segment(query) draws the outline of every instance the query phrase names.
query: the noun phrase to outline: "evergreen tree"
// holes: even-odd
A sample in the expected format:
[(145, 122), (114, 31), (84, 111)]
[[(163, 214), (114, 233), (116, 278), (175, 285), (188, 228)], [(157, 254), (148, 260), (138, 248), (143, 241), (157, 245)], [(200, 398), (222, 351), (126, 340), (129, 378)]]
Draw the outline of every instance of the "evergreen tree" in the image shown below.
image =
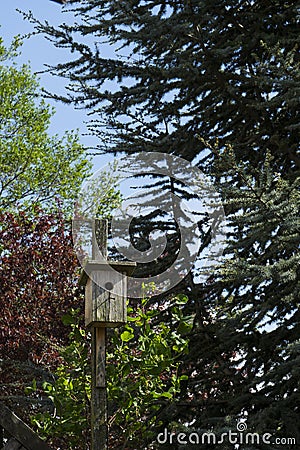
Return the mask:
[[(63, 100), (91, 109), (96, 115), (91, 127), (104, 142), (99, 147), (111, 152), (164, 151), (192, 160), (206, 147), (196, 138), (199, 133), (208, 140), (218, 138), (220, 144), (231, 142), (238, 157), (258, 164), (268, 147), (278, 159), (278, 167), (285, 168), (284, 164), (299, 165), (297, 153), (297, 121), (296, 117), (298, 93), (297, 57), (297, 2), (265, 1), (174, 1), (118, 1), (85, 0), (81, 2), (73, 2), (77, 20), (74, 25), (62, 24), (58, 30), (39, 22), (39, 30), (45, 32), (58, 47), (69, 49), (77, 55), (76, 59), (49, 69), (70, 80), (69, 93)], [(78, 33), (82, 36), (92, 36), (96, 47), (78, 41)], [(104, 41), (110, 43), (111, 57), (101, 56)]]
[[(195, 336), (189, 360), (193, 358), (196, 371), (190, 373), (193, 380), (187, 392), (197, 400), (187, 416), (190, 420), (197, 418), (193, 424), (196, 429), (215, 429), (226, 432), (226, 427), (235, 428), (238, 418), (247, 419), (248, 432), (269, 433), (279, 438), (292, 437), (299, 442), (299, 431), (296, 425), (299, 421), (299, 394), (297, 368), (299, 361), (299, 246), (300, 242), (299, 227), (299, 176), (294, 181), (286, 179), (278, 172), (274, 173), (272, 156), (268, 152), (257, 180), (251, 174), (247, 175), (244, 167), (236, 162), (234, 152), (230, 148), (216, 158), (216, 175), (223, 177), (222, 188), (225, 206), (229, 209), (229, 240), (224, 263), (214, 274), (214, 280), (205, 287), (204, 304), (215, 311), (215, 317), (205, 324), (200, 315), (195, 328)], [(268, 448), (260, 445), (242, 448)], [(293, 449), (293, 443), (284, 447)]]
[[(248, 426), (251, 430), (300, 439), (295, 425), (299, 420), (299, 393), (297, 364), (299, 360), (299, 315), (297, 311), (299, 296), (299, 177), (300, 158), (298, 152), (299, 108), (298, 2), (273, 0), (165, 1), (116, 1), (85, 0), (71, 4), (78, 21), (72, 26), (64, 24), (58, 29), (35, 21), (39, 31), (54, 41), (56, 46), (69, 49), (77, 55), (74, 60), (48, 69), (70, 80), (69, 93), (61, 100), (89, 108), (94, 115), (90, 128), (102, 140), (99, 149), (115, 153), (151, 152), (156, 151), (177, 155), (194, 162), (206, 173), (210, 175), (220, 190), (230, 222), (227, 256), (223, 266), (211, 276), (207, 284), (197, 284), (193, 272), (179, 288), (188, 294), (187, 310), (194, 314), (194, 327), (191, 338), (190, 351), (181, 368), (189, 375), (189, 382), (181, 394), (181, 399), (158, 413), (162, 423), (194, 421), (194, 427), (201, 430), (213, 429), (220, 432), (233, 426), (242, 415), (248, 418)], [(101, 46), (105, 41), (111, 45), (112, 57), (106, 57)], [(90, 46), (85, 36), (93, 36), (94, 46)], [(264, 448), (264, 444), (255, 444), (250, 448)]]

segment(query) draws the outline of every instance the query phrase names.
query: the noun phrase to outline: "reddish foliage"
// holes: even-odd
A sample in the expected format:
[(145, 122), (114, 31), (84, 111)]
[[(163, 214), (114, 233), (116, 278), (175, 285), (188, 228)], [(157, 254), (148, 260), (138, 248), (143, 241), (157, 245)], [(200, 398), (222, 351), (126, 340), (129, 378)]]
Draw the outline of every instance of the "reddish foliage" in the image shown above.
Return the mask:
[(45, 214), (38, 210), (34, 218), (21, 211), (17, 214), (7, 213), (0, 213), (0, 359), (10, 359), (22, 361), (30, 360), (35, 363), (50, 367), (54, 365), (59, 354), (54, 346), (66, 343), (69, 330), (62, 324), (61, 317), (72, 308), (83, 308), (83, 299), (78, 289), (78, 262), (72, 246), (71, 234), (63, 220), (59, 215)]

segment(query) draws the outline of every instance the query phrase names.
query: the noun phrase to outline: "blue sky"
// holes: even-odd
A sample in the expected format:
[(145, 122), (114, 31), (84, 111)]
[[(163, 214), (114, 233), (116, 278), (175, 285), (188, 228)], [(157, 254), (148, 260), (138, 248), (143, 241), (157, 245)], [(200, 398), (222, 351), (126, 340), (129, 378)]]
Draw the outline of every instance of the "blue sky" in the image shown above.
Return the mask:
[[(32, 11), (33, 15), (41, 20), (46, 20), (52, 25), (57, 25), (63, 22), (68, 22), (72, 20), (72, 16), (64, 11), (63, 13), (63, 8), (58, 4), (49, 0), (10, 0), (6, 2), (2, 0), (0, 10), (0, 34), (4, 41), (5, 45), (9, 45), (13, 37), (18, 34), (22, 36), (33, 31), (33, 26), (28, 21), (24, 20), (21, 14), (17, 12), (17, 9), (25, 12)], [(43, 70), (45, 64), (54, 64), (68, 59), (68, 52), (60, 49), (56, 49), (51, 43), (41, 36), (34, 36), (25, 40), (21, 50), (22, 52), (18, 60), (21, 63), (30, 63), (33, 72), (39, 72)], [(88, 119), (84, 111), (76, 110), (71, 106), (64, 105), (60, 103), (48, 101), (56, 108), (56, 113), (52, 120), (51, 126), (49, 132), (52, 134), (57, 134), (61, 135), (67, 130), (74, 130), (78, 129), (81, 136), (81, 142), (86, 146), (94, 146), (96, 142), (94, 138), (84, 135), (86, 128), (84, 122)], [(41, 85), (49, 91), (63, 92), (64, 86), (63, 80), (55, 78), (48, 74), (39, 75)], [(108, 162), (109, 157), (99, 156), (95, 158), (95, 167), (100, 167)]]

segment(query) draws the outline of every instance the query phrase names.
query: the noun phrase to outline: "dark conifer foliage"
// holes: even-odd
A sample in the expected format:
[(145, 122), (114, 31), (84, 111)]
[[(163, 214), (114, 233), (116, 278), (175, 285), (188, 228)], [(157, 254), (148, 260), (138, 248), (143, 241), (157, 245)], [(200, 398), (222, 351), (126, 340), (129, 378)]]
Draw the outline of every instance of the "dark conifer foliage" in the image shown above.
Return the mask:
[[(297, 78), (297, 2), (267, 1), (210, 2), (190, 1), (169, 2), (155, 1), (138, 2), (134, 0), (114, 2), (85, 0), (73, 4), (77, 15), (78, 24), (72, 26), (64, 25), (58, 30), (48, 27), (46, 31), (54, 40), (57, 46), (68, 48), (78, 56), (75, 60), (58, 66), (56, 71), (71, 81), (70, 87), (71, 91), (66, 99), (96, 111), (93, 126), (109, 146), (104, 148), (110, 151), (164, 150), (184, 157), (190, 160), (199, 154), (204, 147), (197, 138), (200, 128), (202, 136), (234, 144), (236, 153), (242, 158), (258, 163), (259, 157), (268, 147), (278, 159), (278, 165), (291, 160), (293, 165), (300, 164), (296, 153), (297, 131), (296, 110), (299, 91), (295, 91)], [(78, 31), (83, 36), (92, 36), (96, 44), (95, 48), (73, 38)], [(102, 56), (102, 50), (98, 44), (105, 41), (111, 44), (111, 57)], [(109, 80), (117, 83), (107, 88)], [(107, 133), (107, 125), (111, 125), (111, 133)], [(104, 135), (100, 132), (105, 125)], [(288, 100), (290, 108), (285, 107)]]

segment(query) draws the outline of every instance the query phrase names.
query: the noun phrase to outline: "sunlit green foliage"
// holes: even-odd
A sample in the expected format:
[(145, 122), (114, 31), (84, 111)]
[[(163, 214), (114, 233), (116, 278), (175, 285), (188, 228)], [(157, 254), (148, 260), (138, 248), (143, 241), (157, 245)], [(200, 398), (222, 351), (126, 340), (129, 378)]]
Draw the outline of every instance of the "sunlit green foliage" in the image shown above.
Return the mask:
[[(160, 312), (147, 304), (147, 299), (135, 311), (132, 307), (128, 307), (129, 323), (123, 329), (111, 332), (107, 360), (107, 380), (109, 407), (109, 428), (112, 445), (138, 445), (142, 436), (152, 441), (156, 437), (152, 427), (160, 423), (160, 413), (163, 408), (175, 399), (180, 390), (181, 381), (187, 381), (187, 376), (180, 371), (180, 357), (188, 352), (188, 334), (191, 328), (190, 320), (183, 317), (182, 309), (183, 299), (175, 298), (172, 309), (175, 326), (173, 328), (158, 322)], [(63, 443), (73, 450), (84, 450), (88, 449), (89, 407), (91, 379), (90, 374), (90, 364), (88, 352), (89, 337), (84, 330), (80, 327), (76, 311), (71, 312), (63, 318), (65, 324), (71, 326), (70, 345), (60, 350), (62, 363), (55, 372), (53, 382), (44, 382), (40, 387), (36, 383), (26, 389), (28, 394), (37, 392), (51, 400), (53, 406), (50, 412), (39, 413), (32, 418), (32, 422), (37, 428), (40, 435), (62, 445)], [(121, 441), (115, 430), (123, 430)]]
[(39, 85), (36, 77), (32, 74), (28, 65), (17, 66), (18, 49), (22, 43), (16, 37), (10, 49), (6, 49), (0, 39), (0, 209), (14, 209), (22, 204), (27, 206), (36, 203), (41, 203), (49, 207), (58, 201), (63, 209), (72, 207), (77, 193), (83, 180), (87, 174), (90, 167), (83, 148), (80, 144), (76, 133), (68, 132), (62, 137), (49, 135), (48, 129), (54, 112), (41, 98)]

